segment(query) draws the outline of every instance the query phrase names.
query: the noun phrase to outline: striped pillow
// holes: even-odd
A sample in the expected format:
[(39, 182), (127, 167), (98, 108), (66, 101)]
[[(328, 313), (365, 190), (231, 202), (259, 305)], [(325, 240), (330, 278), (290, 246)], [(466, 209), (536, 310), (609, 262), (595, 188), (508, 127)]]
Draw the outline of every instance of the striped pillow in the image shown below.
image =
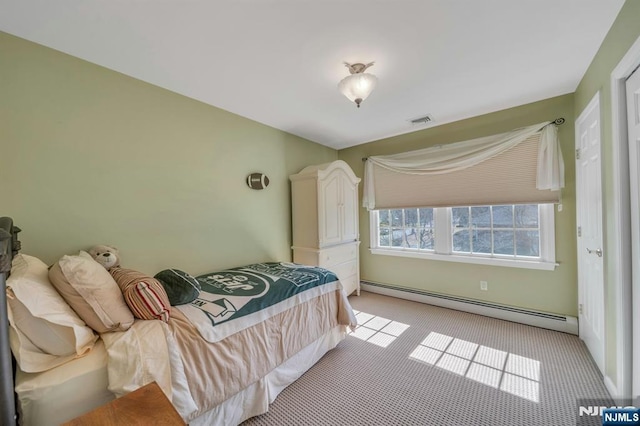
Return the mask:
[(120, 288), (123, 294), (125, 301), (136, 318), (148, 320), (157, 319), (168, 323), (170, 315), (170, 304), (166, 292), (159, 281), (140, 272), (128, 269), (120, 268), (113, 268), (109, 271)]

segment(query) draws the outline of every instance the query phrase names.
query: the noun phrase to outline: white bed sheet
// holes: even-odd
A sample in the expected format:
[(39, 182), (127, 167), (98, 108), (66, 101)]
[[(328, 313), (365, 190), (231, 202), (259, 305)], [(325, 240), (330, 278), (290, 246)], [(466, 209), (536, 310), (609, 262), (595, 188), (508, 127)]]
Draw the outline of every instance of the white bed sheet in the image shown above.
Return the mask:
[(87, 355), (42, 373), (25, 373), (18, 369), (16, 373), (16, 380), (15, 389), (18, 396), (20, 416), (19, 423), (24, 426), (39, 426), (58, 425), (94, 409), (114, 399), (113, 393), (108, 390), (107, 363), (107, 353), (102, 340), (98, 339), (93, 348)]

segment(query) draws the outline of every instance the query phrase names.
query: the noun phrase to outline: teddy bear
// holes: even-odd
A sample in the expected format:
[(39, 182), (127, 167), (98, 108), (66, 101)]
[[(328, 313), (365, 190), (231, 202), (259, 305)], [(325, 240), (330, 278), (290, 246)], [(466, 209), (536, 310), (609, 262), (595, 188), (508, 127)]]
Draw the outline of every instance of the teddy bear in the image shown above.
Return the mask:
[(114, 247), (106, 245), (96, 245), (90, 249), (88, 253), (99, 263), (109, 271), (112, 268), (119, 267), (120, 263), (119, 250)]
[(136, 318), (148, 320), (157, 319), (168, 323), (170, 315), (170, 303), (165, 290), (160, 282), (156, 279), (137, 271), (120, 267), (120, 258), (118, 248), (106, 245), (96, 245), (87, 252), (92, 256), (94, 260), (107, 269), (119, 287), (129, 308)]

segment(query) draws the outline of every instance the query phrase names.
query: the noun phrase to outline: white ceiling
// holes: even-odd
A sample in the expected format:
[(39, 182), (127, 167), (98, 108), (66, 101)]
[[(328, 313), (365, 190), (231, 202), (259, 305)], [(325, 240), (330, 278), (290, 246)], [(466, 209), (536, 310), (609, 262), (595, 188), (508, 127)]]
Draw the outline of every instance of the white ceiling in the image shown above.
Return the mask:
[[(590, 63), (625, 0), (191, 0), (0, 0), (0, 30), (30, 40), (302, 137), (338, 149), (425, 128), (407, 122), (428, 113), (434, 116), (433, 126), (573, 92)], [(359, 110), (336, 90), (338, 82), (348, 74), (343, 62), (376, 62), (368, 71), (378, 76), (378, 86)]]

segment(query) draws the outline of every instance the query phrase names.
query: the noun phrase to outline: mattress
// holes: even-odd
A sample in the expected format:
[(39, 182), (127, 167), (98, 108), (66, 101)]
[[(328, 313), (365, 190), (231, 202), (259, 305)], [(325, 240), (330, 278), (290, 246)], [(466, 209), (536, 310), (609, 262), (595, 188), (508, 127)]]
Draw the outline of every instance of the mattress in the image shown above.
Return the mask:
[(57, 425), (85, 413), (116, 398), (107, 388), (108, 384), (107, 369), (107, 353), (103, 343), (100, 338), (87, 355), (41, 373), (25, 373), (18, 368), (16, 372), (15, 385), (19, 406), (19, 424), (27, 426), (31, 425), (38, 426)]

